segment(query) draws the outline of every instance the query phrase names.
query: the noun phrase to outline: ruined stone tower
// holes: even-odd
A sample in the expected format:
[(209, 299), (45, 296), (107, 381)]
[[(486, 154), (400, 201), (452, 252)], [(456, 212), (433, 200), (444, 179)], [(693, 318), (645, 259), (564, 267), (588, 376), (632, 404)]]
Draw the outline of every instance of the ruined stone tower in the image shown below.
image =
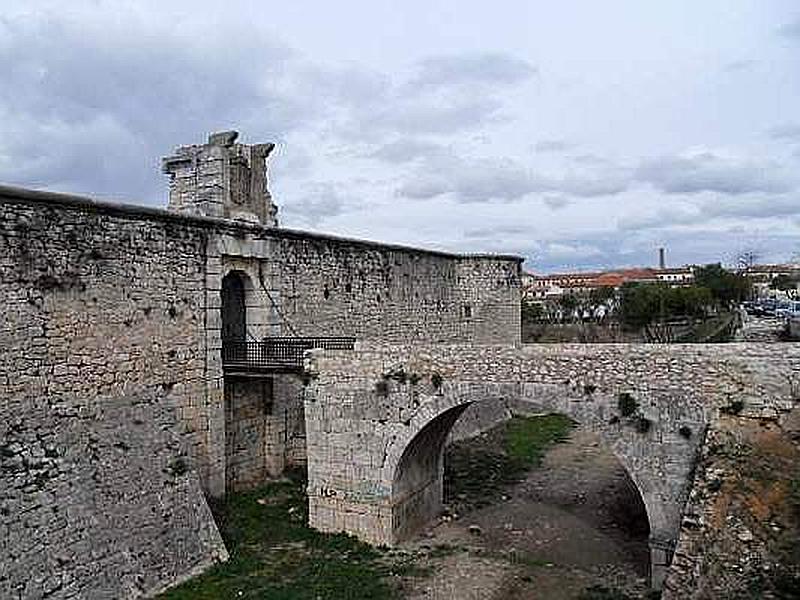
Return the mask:
[(267, 187), (266, 160), (274, 148), (273, 143), (248, 145), (235, 143), (238, 136), (236, 130), (210, 134), (207, 144), (183, 146), (176, 149), (175, 154), (163, 159), (163, 171), (170, 176), (169, 209), (190, 214), (234, 219), (258, 223), (268, 226), (277, 226), (277, 207), (273, 204), (271, 195)]

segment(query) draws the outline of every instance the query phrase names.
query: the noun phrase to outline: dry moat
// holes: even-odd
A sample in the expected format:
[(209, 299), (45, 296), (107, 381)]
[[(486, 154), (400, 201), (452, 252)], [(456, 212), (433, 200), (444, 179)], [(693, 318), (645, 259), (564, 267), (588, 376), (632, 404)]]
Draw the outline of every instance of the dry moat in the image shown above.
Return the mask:
[(637, 490), (616, 458), (595, 436), (558, 415), (523, 418), (517, 417), (477, 437), (452, 444), (446, 454), (446, 509), (440, 518), (418, 536), (394, 550), (373, 549), (343, 535), (322, 535), (305, 527), (306, 511), (302, 477), (236, 496), (216, 510), (232, 560), (169, 593), (164, 598), (304, 598), (509, 599), (601, 599), (648, 598), (647, 571), (649, 565), (647, 516)]

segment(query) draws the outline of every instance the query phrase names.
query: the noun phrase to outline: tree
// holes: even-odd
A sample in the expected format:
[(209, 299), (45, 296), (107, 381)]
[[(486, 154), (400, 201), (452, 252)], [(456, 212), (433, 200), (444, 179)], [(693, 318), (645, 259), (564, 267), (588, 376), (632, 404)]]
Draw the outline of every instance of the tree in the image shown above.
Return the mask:
[(663, 284), (647, 284), (627, 283), (622, 288), (621, 311), (621, 319), (624, 325), (636, 329), (644, 327), (658, 318), (661, 313)]
[(793, 290), (797, 288), (798, 282), (797, 278), (784, 274), (780, 274), (771, 280), (769, 288), (784, 291)]
[(722, 267), (720, 263), (715, 263), (695, 268), (694, 273), (695, 285), (709, 289), (716, 303), (727, 308), (734, 302), (740, 302), (751, 295), (752, 286), (750, 280), (744, 275), (731, 272)]
[(577, 308), (579, 304), (577, 297), (573, 294), (569, 293), (566, 293), (559, 298), (559, 303), (562, 309), (566, 312), (570, 312)]
[(537, 322), (543, 318), (543, 309), (541, 304), (532, 302), (528, 300), (523, 299), (521, 307), (522, 309), (522, 320), (528, 322)]
[(614, 287), (599, 287), (591, 290), (589, 296), (589, 300), (592, 305), (596, 305), (605, 304), (609, 300), (615, 297), (616, 293)]
[(627, 327), (637, 329), (649, 326), (656, 322), (680, 317), (697, 318), (705, 317), (715, 302), (712, 292), (707, 288), (700, 286), (677, 287), (673, 288), (663, 284), (650, 284), (634, 283), (623, 286), (622, 290), (621, 319)]

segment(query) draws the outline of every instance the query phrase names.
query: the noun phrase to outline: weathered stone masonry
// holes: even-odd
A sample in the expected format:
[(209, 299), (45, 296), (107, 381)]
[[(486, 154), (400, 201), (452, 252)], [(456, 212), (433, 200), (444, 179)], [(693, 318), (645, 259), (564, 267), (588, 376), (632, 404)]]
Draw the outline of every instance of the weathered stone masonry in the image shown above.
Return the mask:
[(0, 596), (6, 598), (69, 598), (132, 597), (153, 592), (225, 558), (226, 553), (204, 499), (189, 457), (203, 455), (202, 422), (198, 414), (205, 400), (205, 357), (197, 342), (204, 323), (204, 258), (207, 233), (174, 219), (152, 220), (82, 208), (78, 205), (4, 193), (0, 207), (0, 495)]
[(279, 473), (285, 464), (305, 459), (302, 387), (298, 376), (276, 376), (259, 406), (237, 401), (235, 389), (230, 390), (227, 410), (221, 356), (221, 279), (235, 270), (248, 280), (251, 335), (258, 338), (268, 335), (343, 335), (408, 343), (421, 340), (457, 342), (519, 340), (519, 259), (460, 256), (321, 236), (225, 220), (179, 215), (166, 211), (99, 203), (80, 198), (0, 187), (0, 468), (0, 505), (3, 561), (0, 565), (0, 597), (131, 597), (162, 588), (226, 556), (200, 489), (218, 496), (228, 487), (246, 487)]
[[(364, 345), (355, 353), (315, 351), (307, 367), (315, 377), (306, 395), (310, 524), (325, 531), (347, 531), (373, 543), (392, 544), (403, 539), (437, 514), (442, 495), (442, 448), (454, 423), (469, 405), (490, 401), (526, 402), (549, 411), (561, 412), (597, 432), (616, 454), (638, 488), (647, 509), (650, 524), (652, 580), (656, 588), (663, 582), (677, 538), (696, 454), (708, 423), (733, 402), (743, 402), (742, 414), (772, 418), (793, 407), (794, 393), (786, 375), (800, 374), (800, 347), (788, 346), (777, 356), (774, 346), (753, 344), (699, 345), (603, 345), (451, 346), (379, 347)], [(619, 393), (629, 394), (638, 403), (634, 416), (619, 415)]]

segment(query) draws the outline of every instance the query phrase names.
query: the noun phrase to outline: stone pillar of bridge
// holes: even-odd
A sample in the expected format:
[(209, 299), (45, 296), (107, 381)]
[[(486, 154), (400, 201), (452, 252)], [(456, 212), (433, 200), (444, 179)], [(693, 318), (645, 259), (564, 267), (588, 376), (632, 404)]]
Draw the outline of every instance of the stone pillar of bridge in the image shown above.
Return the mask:
[(657, 537), (651, 535), (649, 540), (650, 558), (650, 579), (651, 587), (655, 590), (662, 590), (667, 575), (676, 544), (676, 539), (672, 538)]

